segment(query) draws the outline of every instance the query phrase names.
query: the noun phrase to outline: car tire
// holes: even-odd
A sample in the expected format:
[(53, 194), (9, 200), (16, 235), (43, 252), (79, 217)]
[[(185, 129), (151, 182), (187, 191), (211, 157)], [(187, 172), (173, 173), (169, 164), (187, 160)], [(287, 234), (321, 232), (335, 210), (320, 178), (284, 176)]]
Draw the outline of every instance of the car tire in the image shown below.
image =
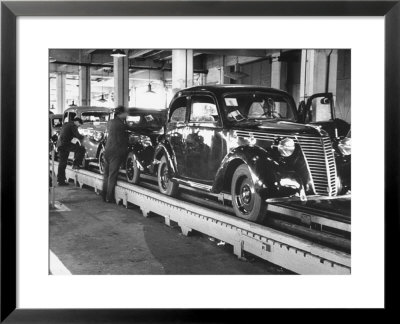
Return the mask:
[(246, 164), (240, 164), (233, 174), (231, 186), (232, 204), (236, 216), (253, 222), (262, 222), (266, 213), (267, 205), (260, 195), (256, 192), (253, 180), (249, 168)]
[(129, 183), (138, 184), (140, 181), (140, 174), (141, 172), (137, 165), (136, 156), (131, 152), (130, 151), (126, 159), (125, 169), (126, 173), (126, 178)]
[(164, 194), (170, 196), (176, 196), (179, 187), (178, 183), (171, 181), (170, 178), (167, 159), (164, 155), (160, 161), (158, 169), (158, 183), (159, 191)]
[(100, 174), (104, 174), (104, 153), (105, 151), (103, 146), (100, 150), (99, 154), (98, 159), (99, 170)]

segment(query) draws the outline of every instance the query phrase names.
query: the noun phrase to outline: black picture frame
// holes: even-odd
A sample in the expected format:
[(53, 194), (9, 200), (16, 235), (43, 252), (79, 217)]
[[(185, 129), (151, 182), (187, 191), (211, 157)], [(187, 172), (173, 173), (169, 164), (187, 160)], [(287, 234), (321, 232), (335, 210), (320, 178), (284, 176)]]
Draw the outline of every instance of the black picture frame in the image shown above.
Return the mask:
[[(100, 310), (76, 309), (55, 310), (45, 309), (16, 309), (16, 278), (16, 158), (16, 53), (16, 19), (20, 16), (385, 16), (385, 214), (385, 308), (389, 309), (395, 307), (395, 300), (388, 298), (398, 280), (396, 270), (389, 266), (390, 259), (397, 258), (397, 242), (389, 243), (399, 232), (399, 185), (400, 68), (400, 1), (168, 1), (133, 1), (123, 2), (103, 1), (99, 2), (85, 1), (62, 2), (58, 1), (1, 1), (1, 188), (1, 322), (14, 323), (45, 323), (116, 322), (120, 323), (157, 321), (170, 322), (211, 322), (226, 321), (227, 317), (226, 309), (215, 311), (211, 314), (190, 310), (157, 310), (104, 309)], [(374, 190), (382, 190), (382, 188), (371, 188), (369, 193), (372, 197)], [(369, 161), (366, 167), (373, 167), (373, 161)], [(370, 134), (366, 134), (366, 138), (373, 135), (372, 129)], [(378, 157), (374, 157), (372, 152), (371, 160)], [(374, 176), (371, 172), (367, 176)], [(373, 240), (371, 232), (371, 245)]]

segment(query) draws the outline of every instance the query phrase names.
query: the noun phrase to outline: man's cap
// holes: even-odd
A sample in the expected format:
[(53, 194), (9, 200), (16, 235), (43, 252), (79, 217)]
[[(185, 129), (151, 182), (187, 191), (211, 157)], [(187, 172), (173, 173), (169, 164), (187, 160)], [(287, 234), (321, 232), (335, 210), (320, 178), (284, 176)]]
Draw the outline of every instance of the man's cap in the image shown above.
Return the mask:
[(118, 115), (123, 113), (127, 111), (126, 110), (124, 106), (117, 106), (114, 110), (115, 115)]
[(81, 118), (77, 117), (76, 116), (73, 120), (74, 122), (77, 121), (81, 124), (83, 124), (83, 122)]

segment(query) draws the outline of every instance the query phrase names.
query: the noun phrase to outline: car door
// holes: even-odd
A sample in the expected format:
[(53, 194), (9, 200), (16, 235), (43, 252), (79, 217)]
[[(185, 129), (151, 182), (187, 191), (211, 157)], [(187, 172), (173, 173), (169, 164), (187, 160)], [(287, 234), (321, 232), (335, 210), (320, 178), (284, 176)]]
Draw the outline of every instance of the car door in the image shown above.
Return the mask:
[(201, 94), (194, 94), (190, 99), (187, 128), (184, 132), (185, 151), (186, 153), (186, 177), (196, 181), (211, 184), (214, 179), (221, 162), (226, 153), (226, 149), (225, 140), (223, 139), (221, 117), (218, 110), (216, 100), (211, 94), (207, 95)]
[(172, 102), (170, 106), (169, 117), (167, 124), (166, 131), (166, 138), (172, 148), (176, 163), (178, 176), (182, 177), (186, 175), (186, 164), (184, 140), (187, 123), (187, 117), (188, 97), (182, 96), (177, 98)]

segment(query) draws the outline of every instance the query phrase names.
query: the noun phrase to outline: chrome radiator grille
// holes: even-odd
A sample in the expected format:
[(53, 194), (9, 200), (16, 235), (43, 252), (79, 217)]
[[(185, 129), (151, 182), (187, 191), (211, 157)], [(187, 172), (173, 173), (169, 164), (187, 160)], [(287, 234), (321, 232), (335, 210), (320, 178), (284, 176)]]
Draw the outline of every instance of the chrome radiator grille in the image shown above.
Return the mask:
[(336, 166), (331, 142), (329, 137), (324, 137), (320, 138), (299, 136), (297, 139), (300, 145), (306, 160), (311, 176), (316, 194), (328, 196), (337, 196), (336, 171)]

